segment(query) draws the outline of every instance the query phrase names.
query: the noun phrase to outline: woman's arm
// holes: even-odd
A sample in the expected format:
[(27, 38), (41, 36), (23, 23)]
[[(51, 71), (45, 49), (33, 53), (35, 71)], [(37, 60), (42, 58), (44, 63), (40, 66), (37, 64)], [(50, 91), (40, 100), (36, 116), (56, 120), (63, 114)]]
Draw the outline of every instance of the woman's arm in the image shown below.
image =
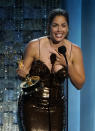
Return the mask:
[(31, 65), (33, 61), (35, 54), (35, 52), (34, 45), (31, 41), (27, 46), (25, 50), (23, 62), (19, 62), (18, 69), (17, 70), (17, 74), (21, 77), (25, 78), (28, 73), (29, 75), (30, 68), (31, 70)]
[(72, 83), (77, 89), (81, 89), (85, 81), (85, 75), (83, 61), (82, 53), (80, 48), (74, 45), (72, 48), (72, 62), (68, 62), (68, 71), (70, 79)]
[[(83, 59), (81, 49), (77, 46), (73, 44), (72, 45), (72, 50), (70, 59), (69, 60), (67, 55), (68, 63), (68, 75), (72, 83), (77, 89), (81, 89), (85, 81), (85, 74), (84, 70)], [(56, 51), (54, 52), (56, 55), (56, 64), (59, 64), (63, 66), (64, 67), (66, 67), (66, 62), (64, 56)]]

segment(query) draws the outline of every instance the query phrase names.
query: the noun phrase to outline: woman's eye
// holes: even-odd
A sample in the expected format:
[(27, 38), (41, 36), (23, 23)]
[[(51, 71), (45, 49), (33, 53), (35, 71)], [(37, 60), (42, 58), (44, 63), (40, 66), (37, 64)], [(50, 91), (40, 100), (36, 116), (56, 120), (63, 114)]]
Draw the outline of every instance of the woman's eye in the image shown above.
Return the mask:
[(66, 27), (66, 24), (62, 24), (62, 27)]
[(52, 27), (57, 27), (58, 25), (57, 24), (53, 24)]
[[(52, 24), (52, 27), (58, 27), (60, 25), (54, 24)], [(63, 27), (63, 28), (67, 26), (66, 24), (62, 24), (61, 27)]]

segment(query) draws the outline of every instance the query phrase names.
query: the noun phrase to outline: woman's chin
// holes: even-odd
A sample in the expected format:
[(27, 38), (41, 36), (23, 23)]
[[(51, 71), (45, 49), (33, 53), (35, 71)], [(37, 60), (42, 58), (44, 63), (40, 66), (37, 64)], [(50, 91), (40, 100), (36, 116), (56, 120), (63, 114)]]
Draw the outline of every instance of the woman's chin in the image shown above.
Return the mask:
[(60, 38), (56, 39), (55, 40), (56, 45), (57, 44), (63, 41), (65, 39), (63, 38), (60, 39)]
[(64, 39), (64, 37), (60, 38), (55, 37), (51, 37), (51, 38), (53, 42), (53, 43), (57, 44), (63, 41)]

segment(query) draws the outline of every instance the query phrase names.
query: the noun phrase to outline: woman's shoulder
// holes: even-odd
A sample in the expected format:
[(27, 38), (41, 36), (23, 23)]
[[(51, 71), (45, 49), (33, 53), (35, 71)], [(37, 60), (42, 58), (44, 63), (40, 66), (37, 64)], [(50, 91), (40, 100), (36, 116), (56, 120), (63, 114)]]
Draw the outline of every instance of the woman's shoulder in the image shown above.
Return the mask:
[(66, 43), (72, 47), (72, 50), (77, 51), (77, 50), (81, 50), (81, 49), (78, 45), (74, 43), (69, 40), (65, 40)]
[(76, 58), (82, 55), (82, 52), (80, 47), (76, 44), (71, 42), (72, 41), (66, 40), (67, 44), (70, 46), (70, 50), (72, 58), (75, 58), (76, 56)]
[(77, 44), (73, 43), (72, 44), (72, 51), (74, 54), (78, 54), (82, 53), (81, 50), (81, 49)]
[(73, 43), (70, 41), (72, 46), (72, 58), (77, 59), (82, 56), (82, 50), (81, 49), (77, 44)]
[(47, 36), (42, 36), (44, 37), (41, 37), (34, 39), (30, 41), (29, 42), (27, 45), (27, 46), (32, 47), (30, 46), (34, 47), (38, 46), (40, 42), (40, 44), (41, 44), (47, 41), (48, 37), (47, 39)]

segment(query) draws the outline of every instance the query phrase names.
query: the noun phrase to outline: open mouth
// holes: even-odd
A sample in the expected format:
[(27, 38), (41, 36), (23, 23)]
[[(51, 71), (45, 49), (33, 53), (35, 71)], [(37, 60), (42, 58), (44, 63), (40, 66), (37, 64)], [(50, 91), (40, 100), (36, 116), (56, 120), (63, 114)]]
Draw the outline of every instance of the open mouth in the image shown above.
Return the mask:
[(63, 34), (55, 34), (55, 37), (58, 38), (63, 38)]

